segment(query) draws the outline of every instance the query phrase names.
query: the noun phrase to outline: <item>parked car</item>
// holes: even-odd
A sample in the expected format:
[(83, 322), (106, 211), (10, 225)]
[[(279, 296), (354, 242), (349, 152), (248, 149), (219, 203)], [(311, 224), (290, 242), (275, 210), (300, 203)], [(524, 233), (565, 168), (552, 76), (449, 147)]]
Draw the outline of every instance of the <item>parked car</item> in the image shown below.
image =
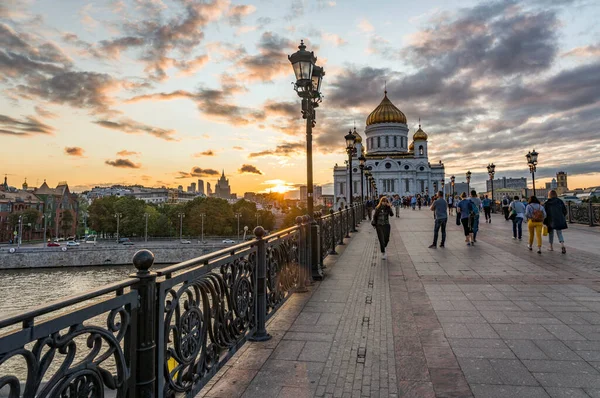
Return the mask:
[(180, 243), (183, 244), (191, 244), (191, 241), (189, 240), (181, 240)]
[(76, 241), (72, 240), (71, 241), (67, 241), (66, 245), (69, 246), (80, 246), (80, 243)]
[(134, 245), (134, 243), (132, 241), (128, 240), (123, 242), (122, 241), (122, 245)]
[(47, 245), (49, 247), (60, 247), (60, 244), (56, 242), (48, 242)]
[(128, 238), (119, 238), (118, 243), (120, 244), (124, 244), (126, 242), (130, 242), (130, 239)]
[(235, 243), (235, 241), (231, 239), (226, 239), (222, 241), (222, 243), (227, 244), (231, 244)]

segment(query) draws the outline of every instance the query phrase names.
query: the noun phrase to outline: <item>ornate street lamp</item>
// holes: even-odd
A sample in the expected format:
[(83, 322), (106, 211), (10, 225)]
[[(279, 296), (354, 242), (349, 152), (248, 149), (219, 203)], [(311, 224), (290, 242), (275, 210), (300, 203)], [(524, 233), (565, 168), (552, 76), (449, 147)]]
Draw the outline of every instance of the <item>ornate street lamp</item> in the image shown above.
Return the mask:
[(445, 197), (445, 188), (444, 190), (445, 185), (445, 181), (443, 178), (441, 181), (440, 179), (441, 189), (442, 193), (443, 191), (444, 199)]
[(352, 170), (353, 166), (352, 165), (352, 157), (354, 152), (356, 137), (350, 129), (348, 134), (344, 136), (346, 144), (346, 151), (348, 155), (349, 185), (349, 204), (352, 205), (353, 203), (353, 189)]
[(494, 181), (495, 169), (496, 166), (492, 163), (488, 164), (487, 168), (490, 179), (492, 196), (492, 201), (493, 205), (491, 209), (493, 213), (495, 208), (494, 189), (494, 184), (493, 186)]
[(316, 65), (317, 58), (312, 51), (308, 52), (302, 40), (298, 47), (298, 51), (288, 57), (293, 69), (296, 79), (294, 84), (294, 88), (298, 95), (302, 100), (302, 115), (306, 122), (307, 181), (307, 210), (310, 221), (310, 225), (308, 241), (310, 242), (311, 250), (310, 260), (312, 273), (312, 278), (320, 280), (324, 276), (319, 265), (319, 246), (317, 241), (318, 235), (318, 226), (314, 218), (313, 185), (312, 137), (312, 129), (316, 123), (316, 114), (315, 110), (322, 100), (321, 93), (322, 80), (325, 74), (324, 69)]
[(466, 179), (468, 187), (467, 188), (467, 195), (469, 198), (470, 194), (470, 184), (472, 172), (468, 171), (466, 173)]
[(358, 158), (360, 165), (359, 163), (359, 167), (361, 172), (361, 202), (364, 201), (364, 186), (363, 188), (364, 182), (364, 173), (366, 158), (361, 154), (362, 155)]
[(538, 162), (538, 156), (539, 154), (534, 150), (530, 152), (529, 151), (527, 155), (526, 156), (529, 167), (532, 177), (533, 191), (533, 195), (536, 196), (535, 179), (535, 175), (536, 169)]

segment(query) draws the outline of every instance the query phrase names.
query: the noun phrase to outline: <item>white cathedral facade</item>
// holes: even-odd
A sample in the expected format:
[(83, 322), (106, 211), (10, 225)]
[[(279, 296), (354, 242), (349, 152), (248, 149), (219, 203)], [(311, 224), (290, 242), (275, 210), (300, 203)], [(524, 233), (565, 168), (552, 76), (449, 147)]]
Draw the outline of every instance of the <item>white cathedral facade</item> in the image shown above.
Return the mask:
[[(378, 194), (408, 196), (432, 194), (441, 189), (445, 176), (444, 166), (442, 162), (431, 164), (428, 157), (428, 135), (420, 128), (413, 134), (410, 141), (406, 116), (388, 99), (386, 90), (383, 100), (367, 119), (365, 132), (366, 140), (366, 145), (359, 133), (354, 130), (356, 137), (356, 151), (351, 163), (352, 171), (352, 182), (349, 181), (348, 165), (334, 167), (334, 193), (336, 201), (336, 208), (347, 203), (349, 196), (349, 184), (351, 183), (354, 198), (361, 198), (361, 176), (358, 157), (363, 154), (366, 159), (365, 166), (371, 166), (371, 172), (375, 180)], [(366, 180), (364, 178), (364, 195), (367, 196)]]

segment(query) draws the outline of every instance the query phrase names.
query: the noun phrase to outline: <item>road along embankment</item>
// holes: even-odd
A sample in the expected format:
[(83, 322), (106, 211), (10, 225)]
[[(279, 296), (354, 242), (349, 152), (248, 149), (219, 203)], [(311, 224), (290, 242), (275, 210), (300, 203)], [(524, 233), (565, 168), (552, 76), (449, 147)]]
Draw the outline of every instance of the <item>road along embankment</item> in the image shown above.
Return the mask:
[(123, 246), (84, 248), (80, 247), (74, 248), (68, 248), (65, 252), (59, 248), (47, 248), (34, 250), (30, 249), (20, 249), (11, 254), (5, 247), (0, 252), (0, 269), (12, 269), (58, 267), (68, 267), (114, 265), (132, 264), (132, 259), (135, 252), (147, 248), (155, 254), (155, 264), (172, 264), (195, 258), (221, 248), (224, 246), (206, 248), (192, 245), (179, 245), (152, 247), (146, 247), (142, 245), (134, 246)]

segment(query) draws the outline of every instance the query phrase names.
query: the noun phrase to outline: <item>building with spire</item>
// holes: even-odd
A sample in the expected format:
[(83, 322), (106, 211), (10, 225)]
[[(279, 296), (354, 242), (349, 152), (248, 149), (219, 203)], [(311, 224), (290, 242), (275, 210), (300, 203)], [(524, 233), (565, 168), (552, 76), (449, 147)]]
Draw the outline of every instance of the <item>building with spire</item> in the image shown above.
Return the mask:
[[(345, 204), (348, 200), (349, 191), (348, 186), (352, 184), (353, 196), (358, 199), (361, 195), (361, 177), (358, 158), (363, 154), (366, 159), (365, 166), (372, 168), (371, 172), (374, 178), (379, 194), (407, 196), (420, 194), (425, 195), (431, 195), (436, 191), (441, 189), (441, 182), (445, 177), (445, 170), (442, 162), (431, 164), (428, 157), (428, 135), (423, 129), (420, 122), (416, 132), (410, 137), (406, 115), (389, 100), (385, 90), (383, 100), (367, 118), (365, 131), (366, 149), (361, 136), (355, 128), (353, 133), (356, 137), (356, 150), (350, 165), (334, 167), (334, 193), (337, 206)], [(348, 167), (352, 167), (352, 181), (349, 181)], [(364, 194), (367, 194), (365, 178)]]
[(230, 200), (228, 199), (235, 199), (235, 195), (231, 194), (231, 188), (228, 180), (225, 176), (224, 169), (220, 178), (215, 185), (214, 196), (218, 198)]

